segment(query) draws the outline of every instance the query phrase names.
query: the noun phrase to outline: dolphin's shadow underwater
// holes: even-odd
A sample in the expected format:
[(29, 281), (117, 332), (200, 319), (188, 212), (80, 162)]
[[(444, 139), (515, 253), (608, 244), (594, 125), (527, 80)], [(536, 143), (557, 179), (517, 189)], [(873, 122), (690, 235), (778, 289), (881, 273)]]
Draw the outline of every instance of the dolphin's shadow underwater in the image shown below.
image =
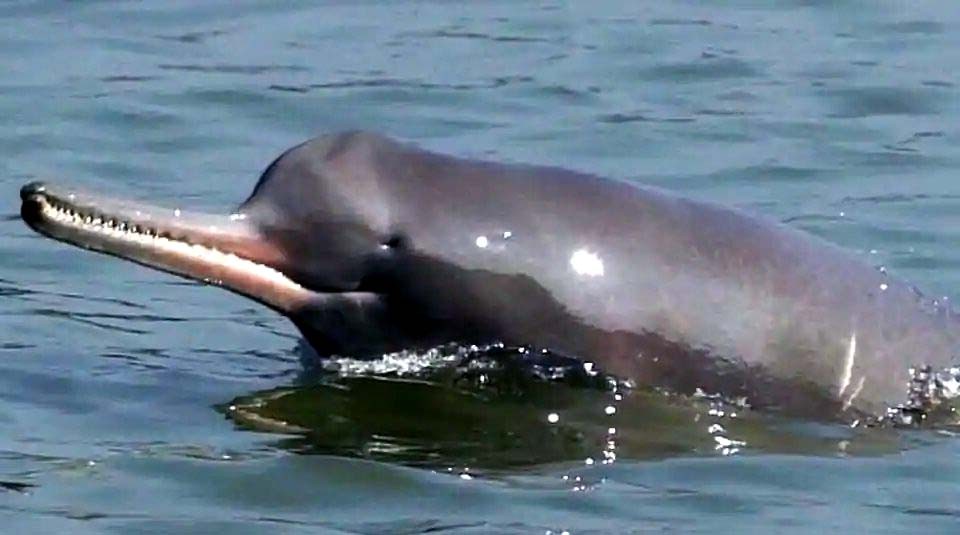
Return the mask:
[[(36, 231), (56, 239), (228, 289), (255, 300), (289, 317), (320, 356), (374, 357), (403, 349), (423, 349), (447, 343), (531, 346), (578, 358), (637, 384), (682, 394), (698, 391), (745, 399), (754, 408), (793, 415), (848, 421), (882, 418), (892, 406), (922, 411), (938, 402), (953, 383), (960, 332), (956, 316), (942, 303), (924, 298), (912, 287), (831, 244), (781, 224), (713, 204), (681, 198), (661, 190), (552, 167), (492, 163), (437, 154), (375, 134), (354, 132), (319, 137), (288, 150), (266, 168), (248, 199), (230, 216), (190, 214), (90, 196), (34, 182), (21, 188), (22, 218)], [(920, 387), (913, 369), (931, 369)]]

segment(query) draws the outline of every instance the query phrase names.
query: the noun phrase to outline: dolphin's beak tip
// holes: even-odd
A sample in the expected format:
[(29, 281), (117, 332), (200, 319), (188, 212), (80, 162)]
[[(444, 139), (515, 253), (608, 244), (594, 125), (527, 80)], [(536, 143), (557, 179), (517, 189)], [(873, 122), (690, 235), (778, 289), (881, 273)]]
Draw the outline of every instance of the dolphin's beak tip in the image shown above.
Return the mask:
[(42, 194), (47, 190), (46, 184), (40, 181), (33, 181), (24, 185), (20, 190), (20, 196), (22, 201), (25, 201), (36, 195)]

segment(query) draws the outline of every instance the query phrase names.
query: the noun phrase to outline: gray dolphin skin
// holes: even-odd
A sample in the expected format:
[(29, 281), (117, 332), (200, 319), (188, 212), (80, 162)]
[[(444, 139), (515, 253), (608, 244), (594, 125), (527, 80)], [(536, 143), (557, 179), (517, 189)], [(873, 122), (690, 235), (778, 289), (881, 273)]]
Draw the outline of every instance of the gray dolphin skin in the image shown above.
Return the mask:
[(425, 348), (444, 343), (530, 345), (594, 362), (605, 371), (644, 385), (687, 394), (700, 390), (729, 397), (745, 397), (753, 407), (795, 414), (849, 420), (877, 414), (907, 399), (911, 365), (946, 367), (955, 363), (960, 333), (956, 317), (940, 303), (923, 298), (914, 288), (832, 245), (781, 224), (708, 203), (684, 199), (656, 189), (551, 167), (490, 163), (437, 154), (372, 133), (352, 132), (319, 137), (286, 151), (265, 170), (250, 197), (230, 216), (199, 215), (105, 199), (34, 182), (21, 188), (23, 220), (48, 237), (238, 292), (289, 317), (319, 354), (370, 358), (394, 350)]

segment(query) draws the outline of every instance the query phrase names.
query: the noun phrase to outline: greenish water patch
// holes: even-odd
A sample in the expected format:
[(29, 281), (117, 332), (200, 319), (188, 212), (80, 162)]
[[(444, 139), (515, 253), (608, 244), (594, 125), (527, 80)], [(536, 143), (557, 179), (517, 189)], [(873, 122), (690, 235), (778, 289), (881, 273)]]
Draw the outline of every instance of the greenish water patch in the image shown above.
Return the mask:
[(308, 385), (271, 389), (238, 398), (217, 408), (243, 429), (287, 435), (276, 440), (275, 446), (298, 453), (345, 456), (438, 469), (470, 469), (481, 472), (512, 472), (559, 464), (607, 465), (616, 462), (683, 456), (718, 456), (742, 454), (781, 453), (828, 456), (879, 455), (897, 452), (910, 445), (912, 439), (899, 430), (854, 428), (843, 425), (787, 420), (713, 399), (680, 397), (647, 390), (614, 391), (538, 381), (503, 386), (504, 378), (469, 384), (434, 374), (425, 378), (370, 376), (330, 377)]

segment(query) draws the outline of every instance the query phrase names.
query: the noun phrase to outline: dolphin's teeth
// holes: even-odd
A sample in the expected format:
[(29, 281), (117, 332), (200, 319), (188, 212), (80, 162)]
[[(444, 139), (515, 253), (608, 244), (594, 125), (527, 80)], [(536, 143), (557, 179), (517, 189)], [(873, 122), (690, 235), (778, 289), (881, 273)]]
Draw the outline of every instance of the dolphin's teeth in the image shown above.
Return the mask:
[[(206, 264), (217, 273), (231, 272), (248, 276), (253, 276), (266, 282), (297, 291), (304, 291), (303, 287), (272, 267), (244, 258), (232, 252), (226, 252), (200, 244), (192, 244), (186, 241), (174, 238), (166, 232), (154, 227), (141, 226), (135, 223), (107, 217), (101, 214), (83, 214), (68, 206), (59, 205), (47, 200), (42, 209), (44, 216), (60, 225), (74, 228), (92, 235), (99, 234), (103, 240), (134, 243), (146, 250), (163, 251), (182, 257), (187, 257)], [(218, 274), (206, 278), (210, 284), (222, 284), (227, 277)]]

